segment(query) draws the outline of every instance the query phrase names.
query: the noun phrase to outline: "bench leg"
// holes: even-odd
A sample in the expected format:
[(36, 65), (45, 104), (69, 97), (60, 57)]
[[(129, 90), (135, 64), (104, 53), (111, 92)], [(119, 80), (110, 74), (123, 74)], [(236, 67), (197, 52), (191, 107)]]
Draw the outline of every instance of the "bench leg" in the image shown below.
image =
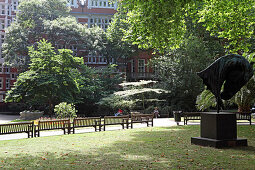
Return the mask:
[(124, 129), (124, 122), (122, 125), (122, 129)]
[(104, 124), (104, 130), (105, 132), (105, 128), (106, 128)]
[(40, 131), (39, 130), (35, 132), (35, 137), (40, 137)]
[(131, 122), (131, 129), (133, 129), (133, 122)]

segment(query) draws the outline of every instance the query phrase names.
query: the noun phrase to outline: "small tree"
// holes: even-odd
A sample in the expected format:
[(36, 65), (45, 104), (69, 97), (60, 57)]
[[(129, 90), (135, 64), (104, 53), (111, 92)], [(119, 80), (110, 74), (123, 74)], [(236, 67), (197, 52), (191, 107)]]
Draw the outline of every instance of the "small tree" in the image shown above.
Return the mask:
[(152, 103), (161, 102), (165, 102), (165, 100), (159, 100), (157, 96), (155, 94), (167, 93), (168, 91), (161, 89), (157, 89), (148, 87), (144, 87), (148, 85), (148, 84), (155, 83), (155, 81), (142, 81), (138, 82), (131, 82), (121, 83), (120, 86), (123, 86), (124, 91), (118, 91), (116, 92), (112, 95), (105, 98), (102, 98), (99, 103), (101, 105), (108, 106), (113, 109), (122, 108), (129, 110), (136, 108), (141, 108), (145, 111), (145, 104), (149, 102)]
[(72, 104), (68, 104), (65, 102), (63, 102), (59, 104), (55, 106), (55, 107), (54, 111), (58, 118), (73, 118), (77, 117), (76, 112), (77, 112), (74, 105)]

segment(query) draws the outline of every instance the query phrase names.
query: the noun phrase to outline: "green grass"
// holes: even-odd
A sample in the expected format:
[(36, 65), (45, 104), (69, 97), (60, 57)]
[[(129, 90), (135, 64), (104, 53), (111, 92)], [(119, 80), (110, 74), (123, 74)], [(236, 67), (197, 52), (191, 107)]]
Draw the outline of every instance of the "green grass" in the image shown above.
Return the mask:
[(79, 134), (55, 136), (26, 139), (4, 141), (0, 141), (0, 168), (11, 169), (103, 169), (193, 169), (255, 169), (255, 126), (243, 126), (238, 126), (238, 137), (248, 139), (248, 147), (241, 147), (221, 149), (191, 145), (190, 138), (199, 136), (199, 126), (185, 126), (165, 127), (159, 128), (153, 127), (137, 129), (97, 132)]

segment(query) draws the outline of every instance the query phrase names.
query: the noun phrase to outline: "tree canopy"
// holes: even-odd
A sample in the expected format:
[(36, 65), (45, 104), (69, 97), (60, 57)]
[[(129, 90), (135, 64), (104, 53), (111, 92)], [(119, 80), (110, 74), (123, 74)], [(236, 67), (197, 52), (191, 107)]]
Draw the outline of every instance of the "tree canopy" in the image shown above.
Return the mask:
[(131, 26), (127, 33), (131, 35), (129, 37), (133, 42), (141, 47), (150, 48), (150, 47), (162, 50), (169, 48), (174, 48), (180, 46), (187, 29), (187, 18), (192, 17), (194, 23), (199, 22), (203, 23), (203, 25), (210, 33), (216, 37), (221, 38), (225, 41), (224, 47), (232, 52), (244, 51), (248, 51), (252, 44), (249, 40), (254, 38), (254, 30), (255, 12), (254, 8), (255, 2), (254, 0), (245, 0), (241, 1), (237, 0), (224, 0), (220, 1), (216, 0), (203, 0), (195, 1), (189, 0), (181, 1), (169, 0), (167, 1), (163, 0), (159, 1), (155, 0), (149, 0), (145, 1), (139, 0), (134, 1), (132, 0), (125, 0), (121, 2), (128, 14)]
[(20, 3), (16, 21), (13, 22), (10, 27), (7, 28), (6, 33), (5, 41), (3, 45), (3, 53), (6, 63), (17, 66), (27, 66), (30, 61), (28, 54), (28, 47), (35, 44), (43, 38), (48, 40), (56, 48), (71, 48), (71, 45), (73, 45), (77, 48), (84, 48), (89, 45), (87, 39), (88, 34), (88, 30), (86, 26), (81, 24), (77, 23), (76, 19), (69, 15), (70, 9), (67, 5), (67, 1), (63, 0), (25, 0)]
[(32, 107), (44, 104), (49, 107), (51, 112), (54, 107), (54, 105), (64, 101), (70, 103), (77, 103), (79, 99), (78, 95), (80, 91), (79, 85), (77, 81), (79, 73), (77, 70), (82, 63), (82, 59), (77, 57), (72, 57), (72, 51), (67, 49), (61, 49), (56, 52), (50, 43), (47, 43), (44, 39), (38, 43), (37, 51), (34, 47), (29, 47), (29, 55), (31, 59), (31, 63), (28, 71), (24, 72), (20, 74), (12, 89), (7, 93), (6, 100), (8, 102), (24, 102), (28, 103)]

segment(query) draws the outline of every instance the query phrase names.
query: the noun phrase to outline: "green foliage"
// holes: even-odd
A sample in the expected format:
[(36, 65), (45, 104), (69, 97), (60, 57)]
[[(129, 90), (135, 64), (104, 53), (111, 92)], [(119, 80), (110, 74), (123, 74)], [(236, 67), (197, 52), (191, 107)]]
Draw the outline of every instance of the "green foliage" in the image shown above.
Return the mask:
[(29, 70), (20, 74), (12, 89), (8, 92), (6, 98), (6, 102), (20, 102), (20, 101), (28, 103), (31, 107), (35, 107), (37, 105), (42, 105), (44, 104), (49, 106), (50, 114), (54, 106), (54, 105), (63, 101), (71, 103), (76, 103), (80, 100), (78, 95), (80, 91), (79, 85), (76, 80), (79, 79), (80, 74), (77, 69), (82, 63), (82, 59), (77, 57), (73, 57), (70, 50), (62, 49), (55, 52), (51, 44), (46, 42), (47, 41), (43, 40), (38, 43), (37, 51), (34, 47), (29, 47), (29, 54), (32, 63), (30, 65)]
[[(232, 52), (237, 52), (248, 51), (250, 46), (254, 43), (254, 28), (255, 12), (254, 10), (255, 0), (245, 0), (241, 1), (237, 0), (208, 0), (194, 1), (190, 0), (182, 1), (170, 0), (166, 1), (150, 0), (145, 1), (137, 0), (125, 0), (121, 2), (122, 6), (126, 9), (130, 26), (129, 30), (126, 33), (130, 40), (132, 40), (134, 44), (138, 44), (140, 48), (155, 48), (163, 51), (170, 48), (178, 48), (187, 32), (187, 18), (191, 17), (194, 24), (198, 21), (203, 24), (206, 29), (216, 38), (222, 38), (224, 47)], [(253, 39), (253, 41), (249, 40)]]
[(178, 47), (178, 44), (180, 44), (185, 32), (186, 27), (184, 19), (186, 8), (188, 7), (189, 3), (193, 4), (193, 1), (174, 1), (176, 0), (162, 1), (153, 0), (141, 1), (126, 0), (121, 2), (124, 8), (127, 10), (128, 20), (130, 24), (130, 27), (126, 34), (133, 43), (138, 45), (140, 49), (141, 48), (152, 48), (165, 49), (169, 47)]
[(244, 51), (248, 52), (251, 45), (248, 40), (253, 37), (254, 39), (254, 27), (255, 13), (254, 9), (255, 1), (253, 0), (242, 0), (244, 1), (232, 0), (229, 1), (225, 0), (221, 1), (215, 0), (205, 0), (203, 4), (201, 9), (198, 10), (199, 22), (202, 22), (203, 24), (210, 33), (220, 38), (225, 38), (225, 47), (232, 52)]
[(253, 76), (247, 84), (240, 89), (235, 96), (231, 99), (234, 103), (238, 105), (238, 110), (241, 112), (249, 112), (251, 108), (255, 101), (255, 77)]
[(185, 39), (184, 43), (180, 45), (180, 48), (170, 51), (168, 55), (162, 55), (152, 59), (151, 64), (154, 68), (159, 82), (158, 86), (170, 92), (166, 97), (169, 104), (173, 110), (184, 110), (189, 111), (196, 110), (195, 105), (196, 98), (198, 94), (202, 91), (202, 82), (198, 76), (197, 77), (197, 72), (203, 70), (206, 66), (210, 64), (216, 52), (209, 53), (209, 49), (203, 41), (204, 40), (195, 36), (190, 36)]
[[(249, 112), (251, 108), (252, 104), (254, 104), (255, 100), (255, 80), (254, 76), (253, 76), (248, 83), (244, 86), (228, 101), (223, 101), (223, 103), (225, 107), (230, 105), (234, 103), (235, 104), (238, 106), (238, 111), (241, 112)], [(209, 109), (211, 107), (215, 107), (216, 105), (216, 100), (214, 95), (208, 90), (204, 90), (200, 95), (198, 95), (196, 102), (197, 106), (197, 110), (198, 109), (202, 111)]]
[(70, 9), (67, 5), (67, 0), (25, 0), (20, 3), (16, 21), (12, 22), (11, 26), (7, 28), (6, 32), (5, 41), (3, 45), (3, 53), (6, 63), (12, 66), (19, 67), (23, 69), (27, 69), (28, 64), (30, 63), (30, 59), (28, 55), (28, 46), (36, 46), (36, 42), (37, 42), (45, 38), (56, 48), (61, 46), (69, 48), (68, 46), (75, 44), (79, 48), (84, 48), (89, 45), (86, 40), (88, 39), (89, 32), (86, 26), (77, 23), (76, 19), (69, 15)]
[(74, 105), (72, 104), (68, 104), (65, 102), (63, 102), (55, 106), (54, 111), (58, 118), (73, 118), (77, 117), (76, 112), (77, 112)]
[(208, 90), (204, 90), (198, 97), (197, 95), (196, 105), (197, 103), (197, 109), (201, 111), (204, 111), (210, 108), (211, 107), (216, 107), (216, 100), (214, 95)]
[(126, 98), (123, 98), (119, 96), (113, 94), (107, 97), (102, 98), (98, 103), (102, 108), (102, 106), (108, 108), (108, 109), (113, 111), (118, 109), (120, 108), (125, 111), (127, 111), (132, 110), (135, 106), (135, 100), (130, 99)]
[[(104, 106), (108, 106), (113, 110), (118, 108), (122, 108), (128, 110), (138, 109), (138, 110), (142, 109), (144, 110), (148, 107), (152, 105), (155, 105), (159, 103), (165, 103), (165, 100), (159, 100), (160, 96), (166, 93), (168, 93), (168, 91), (162, 89), (158, 89), (150, 87), (144, 87), (147, 83), (147, 85), (153, 82), (154, 81), (142, 81), (140, 82), (131, 82), (123, 83), (119, 84), (124, 87), (122, 91), (118, 91), (111, 95), (101, 99), (98, 103), (99, 104)], [(132, 86), (130, 87), (125, 87), (127, 86)]]
[(128, 41), (127, 42), (127, 37), (125, 36), (125, 32), (129, 29), (130, 25), (127, 19), (127, 15), (123, 8), (122, 8), (121, 4), (119, 4), (117, 13), (115, 13), (111, 23), (110, 23), (108, 28), (106, 31), (106, 35), (107, 39), (111, 45), (111, 49), (109, 51), (109, 55), (114, 57), (115, 58), (127, 59), (131, 56), (135, 54), (136, 50), (136, 46), (132, 45), (132, 42)]

